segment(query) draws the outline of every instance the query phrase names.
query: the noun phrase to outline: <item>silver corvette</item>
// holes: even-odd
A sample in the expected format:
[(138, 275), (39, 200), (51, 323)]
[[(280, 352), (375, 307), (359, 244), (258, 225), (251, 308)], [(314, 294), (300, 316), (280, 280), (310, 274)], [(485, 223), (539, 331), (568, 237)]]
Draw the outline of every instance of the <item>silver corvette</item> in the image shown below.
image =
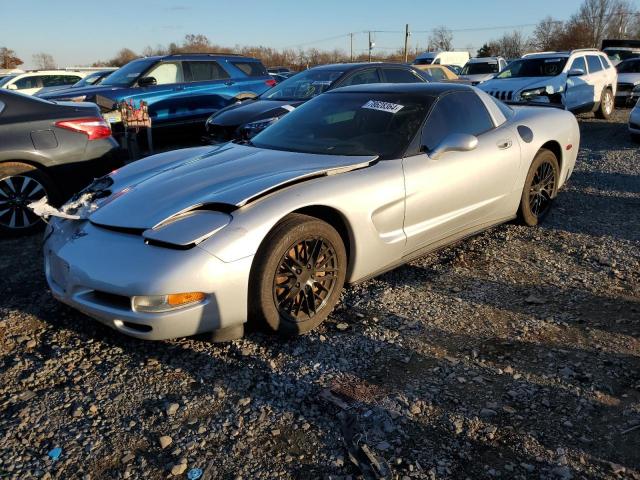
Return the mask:
[(295, 110), (244, 145), (231, 143), (173, 151), (143, 159), (97, 180), (58, 211), (49, 207), (43, 215), (51, 215), (44, 242), (46, 277), (54, 297), (125, 334), (144, 339), (165, 339), (210, 331), (214, 341), (241, 337), (246, 322), (285, 335), (303, 333), (322, 323), (338, 301), (343, 285), (367, 279), (444, 245), (515, 218), (532, 227), (545, 218), (558, 191), (572, 174), (579, 146), (579, 129), (573, 114), (551, 107), (509, 107), (472, 86), (453, 84), (385, 84), (348, 87), (324, 94)]

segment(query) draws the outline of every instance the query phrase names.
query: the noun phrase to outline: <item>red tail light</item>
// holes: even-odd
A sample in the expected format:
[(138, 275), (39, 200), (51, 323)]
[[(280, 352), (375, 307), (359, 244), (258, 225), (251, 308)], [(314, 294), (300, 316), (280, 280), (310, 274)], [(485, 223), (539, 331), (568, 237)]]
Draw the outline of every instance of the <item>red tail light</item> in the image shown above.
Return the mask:
[(269, 85), (267, 86), (272, 87), (276, 85), (276, 83), (277, 83), (275, 79), (270, 79), (265, 81), (266, 85)]
[(95, 140), (109, 137), (112, 134), (110, 126), (104, 119), (96, 117), (87, 118), (59, 121), (54, 126), (86, 134), (88, 136), (88, 140)]

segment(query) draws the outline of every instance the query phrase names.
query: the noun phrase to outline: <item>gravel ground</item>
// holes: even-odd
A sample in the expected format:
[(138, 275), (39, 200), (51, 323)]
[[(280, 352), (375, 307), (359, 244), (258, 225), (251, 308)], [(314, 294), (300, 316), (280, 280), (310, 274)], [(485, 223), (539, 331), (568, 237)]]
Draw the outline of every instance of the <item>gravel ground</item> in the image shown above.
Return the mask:
[[(0, 478), (185, 478), (194, 467), (204, 470), (203, 478), (259, 479), (286, 478), (358, 478), (361, 470), (350, 461), (343, 437), (350, 439), (360, 456), (369, 451), (388, 478), (456, 479), (461, 478), (640, 478), (640, 152), (625, 133), (628, 111), (622, 110), (607, 122), (581, 117), (582, 147), (576, 171), (541, 228), (505, 225), (345, 291), (339, 310), (317, 331), (288, 343), (257, 334), (228, 345), (213, 345), (199, 338), (150, 343), (126, 338), (51, 299), (42, 274), (39, 237), (1, 241), (0, 360)], [(54, 448), (62, 449), (56, 461), (47, 454)]]

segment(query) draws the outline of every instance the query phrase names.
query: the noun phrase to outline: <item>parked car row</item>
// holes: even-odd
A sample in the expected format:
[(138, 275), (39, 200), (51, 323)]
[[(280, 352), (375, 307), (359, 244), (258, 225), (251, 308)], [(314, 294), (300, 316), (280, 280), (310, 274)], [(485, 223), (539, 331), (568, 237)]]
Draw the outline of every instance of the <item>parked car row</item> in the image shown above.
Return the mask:
[(20, 92), (27, 95), (31, 95), (59, 90), (74, 85), (88, 75), (88, 72), (76, 71), (52, 70), (43, 70), (45, 71), (26, 72), (9, 74), (0, 79), (0, 89), (12, 90)]

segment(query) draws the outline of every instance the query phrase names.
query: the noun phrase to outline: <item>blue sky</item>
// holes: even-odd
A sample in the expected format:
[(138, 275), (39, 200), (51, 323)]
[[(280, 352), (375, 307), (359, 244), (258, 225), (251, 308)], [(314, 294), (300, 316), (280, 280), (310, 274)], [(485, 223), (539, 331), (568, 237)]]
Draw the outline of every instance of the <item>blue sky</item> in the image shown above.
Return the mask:
[[(107, 59), (124, 46), (140, 52), (145, 46), (178, 42), (188, 33), (201, 33), (207, 35), (211, 41), (223, 45), (261, 45), (279, 48), (300, 45), (307, 47), (349, 49), (347, 36), (319, 42), (314, 42), (348, 33), (369, 30), (402, 31), (408, 22), (412, 31), (411, 45), (425, 46), (429, 33), (416, 33), (442, 25), (454, 30), (454, 44), (456, 48), (477, 47), (513, 28), (502, 29), (455, 31), (460, 30), (533, 24), (549, 14), (559, 19), (566, 19), (579, 8), (581, 0), (489, 0), (466, 2), (419, 0), (321, 0), (312, 2), (301, 0), (188, 1), (166, 0), (93, 1), (61, 0), (0, 0), (0, 45), (12, 48), (25, 62), (27, 68), (31, 66), (31, 56), (38, 52), (51, 53), (60, 66), (89, 64), (98, 59)], [(402, 46), (403, 33), (377, 33), (374, 38), (378, 47), (396, 48)], [(366, 34), (356, 34), (353, 47), (358, 51), (366, 49)], [(533, 27), (519, 27), (527, 35)]]

